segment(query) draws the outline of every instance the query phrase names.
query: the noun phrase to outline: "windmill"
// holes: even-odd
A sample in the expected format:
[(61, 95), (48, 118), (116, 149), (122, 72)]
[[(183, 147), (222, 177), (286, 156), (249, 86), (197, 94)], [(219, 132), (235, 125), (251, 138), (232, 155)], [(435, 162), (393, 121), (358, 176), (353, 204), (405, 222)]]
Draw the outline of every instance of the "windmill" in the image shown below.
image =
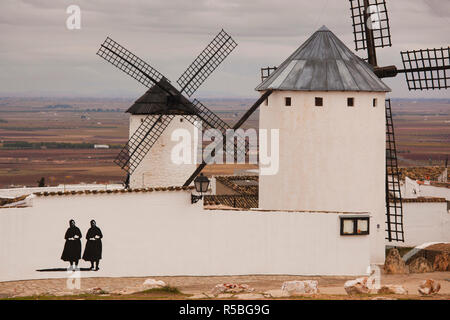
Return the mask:
[[(237, 46), (236, 42), (222, 29), (183, 73), (177, 81), (180, 89), (175, 88), (161, 73), (118, 43), (108, 37), (100, 47), (97, 54), (101, 57), (127, 74), (145, 86), (150, 89), (140, 99), (145, 99), (156, 93), (165, 100), (159, 104), (160, 109), (156, 111), (157, 116), (151, 115), (146, 116), (127, 142), (114, 161), (122, 169), (128, 174), (125, 184), (128, 188), (130, 177), (174, 118), (174, 114), (183, 114), (186, 119), (194, 125), (198, 127), (202, 125), (207, 129), (212, 128), (220, 130), (224, 136), (229, 126), (196, 98), (192, 102), (188, 99)], [(202, 124), (199, 125), (198, 119), (202, 120)]]
[[(391, 34), (386, 0), (350, 0), (350, 4), (355, 46), (356, 51), (367, 50), (367, 62), (372, 66), (375, 74), (380, 78), (395, 77), (401, 73), (405, 74), (408, 90), (425, 90), (448, 89), (450, 85), (450, 61), (450, 47), (405, 51), (401, 52), (403, 68), (399, 69), (395, 66), (378, 66), (376, 49), (392, 46)], [(402, 203), (400, 189), (400, 177), (398, 167), (391, 104), (390, 98), (386, 102), (386, 207), (386, 223), (387, 241), (404, 241)]]
[[(378, 66), (376, 48), (392, 47), (392, 41), (386, 0), (350, 0), (351, 14), (356, 51), (367, 50), (366, 62), (370, 64), (375, 74), (380, 78), (395, 77), (400, 74), (405, 74), (408, 90), (425, 90), (448, 89), (450, 84), (450, 73), (446, 70), (450, 70), (450, 47), (445, 48), (405, 51), (401, 52), (403, 68), (399, 69), (395, 66), (388, 66), (382, 67)], [(390, 99), (386, 99), (386, 180), (385, 184), (386, 190), (386, 240), (404, 242), (403, 221), (403, 212), (400, 188), (400, 176), (398, 165), (391, 104)], [(235, 127), (239, 127), (267, 98), (274, 91), (268, 90), (247, 112)], [(265, 81), (278, 68), (274, 66), (261, 69), (261, 81)], [(189, 185), (195, 177), (199, 174), (206, 164), (202, 163), (184, 185)]]

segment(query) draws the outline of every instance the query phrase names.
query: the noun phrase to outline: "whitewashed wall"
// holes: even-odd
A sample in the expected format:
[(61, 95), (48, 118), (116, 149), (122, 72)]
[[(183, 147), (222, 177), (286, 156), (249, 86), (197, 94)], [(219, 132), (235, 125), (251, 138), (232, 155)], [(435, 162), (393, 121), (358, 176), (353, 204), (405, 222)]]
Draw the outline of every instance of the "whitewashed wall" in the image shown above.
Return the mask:
[(433, 186), (434, 185), (429, 185), (419, 184), (414, 180), (407, 178), (404, 180), (406, 181), (401, 184), (401, 188), (402, 196), (405, 198), (431, 197), (445, 198), (448, 201), (450, 201), (450, 188)]
[[(136, 188), (155, 187), (178, 186), (183, 185), (196, 168), (194, 161), (194, 125), (182, 116), (175, 116), (162, 135), (156, 142), (131, 176), (130, 181), (130, 188)], [(171, 140), (172, 132), (177, 129), (184, 129), (191, 133), (191, 150), (192, 164), (174, 164), (171, 158), (172, 148), (180, 142)], [(136, 131), (145, 115), (132, 115), (130, 118), (130, 137)], [(132, 162), (135, 161), (135, 157), (132, 157)], [(152, 117), (159, 117), (158, 114)]]
[(447, 209), (447, 202), (407, 202), (403, 204), (405, 242), (386, 242), (386, 245), (413, 247), (430, 242), (450, 242), (450, 213)]
[[(280, 129), (280, 168), (277, 175), (260, 177), (259, 188), (259, 207), (265, 209), (279, 209), (371, 212), (373, 216), (371, 227), (373, 240), (371, 251), (373, 263), (383, 263), (385, 254), (384, 242), (385, 208), (385, 93), (349, 92), (308, 92), (276, 91), (268, 98), (268, 105), (262, 105), (260, 112), (260, 129)], [(323, 97), (323, 107), (315, 107), (315, 97)], [(355, 107), (347, 107), (347, 100), (350, 96), (355, 98)], [(285, 106), (284, 97), (292, 97), (292, 107)], [(372, 107), (373, 98), (379, 99), (377, 107)]]
[[(73, 218), (85, 237), (91, 219), (95, 219), (103, 234), (103, 259), (98, 272), (83, 272), (82, 276), (112, 277), (127, 276), (188, 275), (196, 276), (213, 275), (276, 274), (307, 275), (360, 275), (365, 273), (370, 261), (370, 236), (345, 237), (339, 236), (339, 214), (315, 213), (204, 211), (201, 202), (191, 205), (189, 191), (142, 193), (38, 197), (33, 200), (33, 206), (28, 208), (0, 209), (0, 281), (28, 279), (65, 277), (65, 272), (36, 272), (35, 269), (62, 268), (68, 265), (60, 259), (64, 244), (64, 236), (69, 220)], [(90, 263), (81, 261), (80, 267), (89, 267)]]

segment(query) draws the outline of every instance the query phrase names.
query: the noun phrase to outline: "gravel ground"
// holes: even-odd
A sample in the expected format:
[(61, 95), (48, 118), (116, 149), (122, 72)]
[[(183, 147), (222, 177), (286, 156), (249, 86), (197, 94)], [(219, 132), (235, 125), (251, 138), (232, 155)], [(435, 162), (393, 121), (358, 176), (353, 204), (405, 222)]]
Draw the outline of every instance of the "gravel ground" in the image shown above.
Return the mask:
[[(281, 289), (282, 282), (293, 280), (308, 280), (306, 279), (318, 280), (320, 293), (325, 298), (329, 297), (342, 298), (348, 297), (343, 287), (345, 281), (354, 278), (344, 277), (325, 277), (285, 276), (281, 275), (277, 276), (266, 276), (255, 275), (251, 276), (228, 276), (206, 277), (153, 277), (151, 276), (143, 278), (81, 278), (81, 291), (93, 288), (100, 288), (107, 292), (140, 285), (148, 278), (165, 281), (169, 286), (178, 288), (182, 293), (196, 295), (206, 292), (210, 292), (216, 284), (225, 283), (239, 283), (246, 284), (255, 289), (255, 292), (263, 292), (268, 290)], [(0, 282), (0, 298), (18, 297), (42, 295), (64, 295), (73, 293), (66, 286), (66, 278), (62, 279), (53, 279)], [(441, 290), (439, 294), (431, 299), (446, 299), (450, 300), (450, 272), (434, 272), (434, 273), (399, 275), (382, 275), (382, 284), (399, 284), (404, 286), (410, 294), (401, 298), (421, 298), (417, 291), (418, 286), (423, 280), (430, 279), (437, 280), (441, 285)]]

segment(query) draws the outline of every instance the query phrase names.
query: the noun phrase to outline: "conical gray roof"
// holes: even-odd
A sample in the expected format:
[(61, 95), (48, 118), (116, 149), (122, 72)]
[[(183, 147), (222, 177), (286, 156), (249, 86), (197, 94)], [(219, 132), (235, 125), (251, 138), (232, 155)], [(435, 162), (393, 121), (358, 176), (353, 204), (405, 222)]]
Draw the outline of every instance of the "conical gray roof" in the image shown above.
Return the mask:
[[(194, 114), (185, 106), (190, 106), (191, 104), (187, 99), (182, 96), (179, 96), (180, 102), (174, 101), (170, 103), (170, 95), (160, 87), (155, 85), (142, 95), (126, 112), (135, 115), (157, 115), (166, 114), (179, 115)], [(163, 79), (159, 84), (168, 88), (172, 91), (170, 86), (167, 81)], [(176, 97), (177, 92), (173, 90), (173, 93)]]
[(258, 91), (264, 91), (270, 89), (278, 90), (301, 91), (356, 91), (379, 92), (388, 92), (392, 90), (382, 82), (374, 73), (371, 66), (363, 60), (357, 56), (325, 26), (324, 26), (317, 31), (285, 61), (263, 82), (255, 89)]

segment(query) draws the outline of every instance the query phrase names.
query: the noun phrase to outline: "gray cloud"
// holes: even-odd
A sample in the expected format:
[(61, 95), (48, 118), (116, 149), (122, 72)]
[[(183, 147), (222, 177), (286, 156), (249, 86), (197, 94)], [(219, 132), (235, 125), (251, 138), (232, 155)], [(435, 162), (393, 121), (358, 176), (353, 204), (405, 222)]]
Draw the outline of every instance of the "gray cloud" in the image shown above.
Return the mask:
[[(141, 94), (145, 88), (96, 56), (96, 51), (106, 36), (110, 36), (158, 69), (174, 82), (195, 57), (222, 27), (232, 35), (239, 44), (237, 48), (198, 92), (198, 96), (255, 96), (254, 88), (258, 83), (259, 67), (279, 64), (324, 23), (350, 47), (354, 48), (348, 0), (316, 0), (249, 0), (245, 1), (229, 0), (131, 0), (127, 1), (111, 0), (2, 0), (0, 7), (0, 95), (105, 96), (117, 96), (135, 97)], [(450, 2), (439, 0), (390, 0), (388, 6), (390, 15), (394, 47), (378, 50), (380, 64), (401, 64), (400, 50), (448, 46)], [(449, 91), (409, 93), (402, 76), (385, 81), (394, 89), (393, 96), (449, 97)], [(82, 30), (70, 31), (65, 28), (66, 8), (72, 4), (80, 5), (82, 12)]]

